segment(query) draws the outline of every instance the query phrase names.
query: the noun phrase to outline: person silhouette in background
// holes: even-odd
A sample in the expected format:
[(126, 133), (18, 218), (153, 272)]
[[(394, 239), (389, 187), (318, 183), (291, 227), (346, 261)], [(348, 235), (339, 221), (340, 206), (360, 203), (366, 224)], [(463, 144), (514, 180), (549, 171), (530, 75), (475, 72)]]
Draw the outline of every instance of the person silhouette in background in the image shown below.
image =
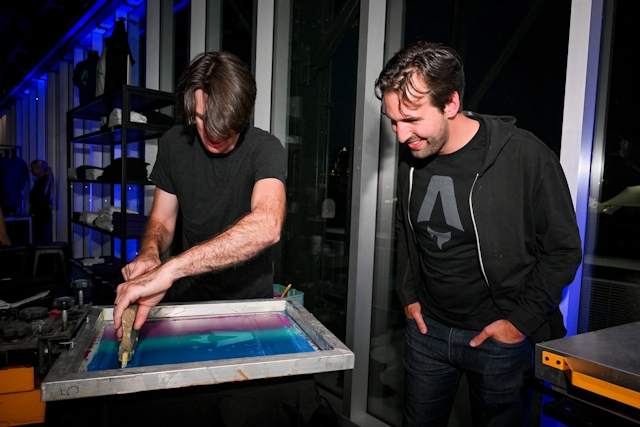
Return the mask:
[(36, 177), (29, 199), (30, 205), (29, 214), (32, 218), (32, 237), (34, 242), (52, 242), (52, 213), (51, 206), (53, 205), (54, 191), (54, 177), (51, 169), (44, 160), (35, 160), (31, 162), (31, 174)]
[(0, 188), (0, 202), (1, 208), (5, 217), (18, 213), (25, 213), (21, 210), (23, 195), (23, 191), (29, 179), (29, 171), (26, 162), (17, 156), (16, 149), (12, 147), (0, 160), (0, 183), (2, 188)]

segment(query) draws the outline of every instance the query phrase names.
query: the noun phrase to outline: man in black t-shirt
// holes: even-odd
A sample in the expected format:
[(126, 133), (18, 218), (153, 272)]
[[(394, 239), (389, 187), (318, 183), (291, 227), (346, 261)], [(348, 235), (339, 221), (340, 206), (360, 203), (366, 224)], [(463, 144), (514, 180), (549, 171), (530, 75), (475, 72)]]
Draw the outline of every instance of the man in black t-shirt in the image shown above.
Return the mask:
[[(135, 301), (139, 306), (134, 328), (141, 329), (151, 308), (160, 302), (176, 302), (249, 299), (273, 297), (273, 275), (270, 247), (279, 241), (285, 213), (285, 185), (286, 159), (284, 149), (278, 140), (266, 132), (247, 125), (254, 108), (256, 92), (255, 80), (240, 59), (226, 52), (204, 53), (194, 59), (181, 78), (178, 88), (179, 117), (188, 124), (173, 127), (160, 139), (157, 159), (150, 177), (156, 185), (154, 201), (137, 257), (121, 270), (126, 282), (118, 286), (114, 312), (114, 326), (122, 337), (121, 320), (124, 309)], [(218, 407), (226, 426), (304, 426), (319, 404), (319, 396), (312, 376), (307, 375), (194, 388), (193, 394), (179, 404), (184, 423), (196, 423), (184, 406), (202, 402), (202, 412), (212, 405)], [(170, 246), (174, 239), (181, 239), (184, 251), (161, 264), (160, 257)], [(182, 219), (182, 236), (174, 235), (179, 209)]]
[(581, 244), (572, 202), (564, 174), (556, 155), (534, 135), (516, 127), (514, 117), (497, 117), (462, 111), (465, 82), (462, 61), (453, 49), (438, 44), (419, 42), (403, 49), (388, 61), (376, 82), (376, 96), (383, 101), (383, 111), (402, 145), (399, 169), (397, 214), (398, 246), (397, 291), (407, 318), (403, 426), (446, 426), (461, 377), (465, 374), (470, 391), (473, 425), (526, 426), (529, 408), (524, 383), (524, 376), (533, 369), (533, 346), (536, 342), (563, 337), (566, 333), (559, 306), (564, 288), (572, 282), (581, 260)]

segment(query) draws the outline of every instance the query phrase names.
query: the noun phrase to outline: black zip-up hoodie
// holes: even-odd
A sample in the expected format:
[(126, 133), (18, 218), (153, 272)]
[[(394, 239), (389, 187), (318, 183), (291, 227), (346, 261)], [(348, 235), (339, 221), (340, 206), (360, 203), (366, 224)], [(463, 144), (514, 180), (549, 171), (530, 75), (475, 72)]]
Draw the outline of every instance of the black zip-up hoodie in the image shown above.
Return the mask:
[[(509, 116), (500, 117), (464, 112), (468, 117), (485, 122), (487, 141), (482, 169), (477, 176), (470, 193), (470, 210), (476, 236), (481, 269), (494, 301), (507, 319), (534, 343), (563, 337), (566, 333), (559, 306), (564, 288), (572, 282), (582, 259), (581, 243), (573, 205), (564, 173), (556, 155), (533, 134), (515, 126), (516, 118)], [(402, 149), (399, 167), (398, 196), (396, 223), (398, 235), (398, 264), (397, 291), (403, 307), (418, 301), (420, 296), (426, 298), (423, 287), (429, 285), (421, 274), (419, 252), (408, 214), (414, 158), (408, 149)]]

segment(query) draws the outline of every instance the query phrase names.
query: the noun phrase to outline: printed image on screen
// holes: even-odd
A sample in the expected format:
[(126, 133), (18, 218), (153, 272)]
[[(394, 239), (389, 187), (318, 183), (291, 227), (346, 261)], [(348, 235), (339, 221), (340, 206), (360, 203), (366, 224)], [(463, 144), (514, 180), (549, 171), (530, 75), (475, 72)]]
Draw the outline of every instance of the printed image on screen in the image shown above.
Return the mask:
[[(260, 313), (184, 318), (147, 320), (140, 332), (136, 349), (132, 358), (125, 369), (149, 366), (275, 355), (316, 351), (317, 347), (312, 342), (293, 320), (285, 312), (279, 313)], [(113, 323), (109, 322), (103, 325), (91, 344), (85, 355), (79, 372), (89, 372), (121, 368), (118, 358), (118, 349), (119, 345)]]

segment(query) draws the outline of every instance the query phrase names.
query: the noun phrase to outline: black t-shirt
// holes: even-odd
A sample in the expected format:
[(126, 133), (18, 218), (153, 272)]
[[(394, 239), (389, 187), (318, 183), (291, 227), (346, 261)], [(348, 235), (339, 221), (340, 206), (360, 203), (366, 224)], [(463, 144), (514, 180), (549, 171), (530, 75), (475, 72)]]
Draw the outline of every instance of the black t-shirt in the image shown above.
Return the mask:
[[(183, 247), (187, 249), (210, 239), (227, 229), (251, 211), (251, 196), (255, 182), (267, 178), (275, 178), (285, 182), (286, 158), (284, 149), (278, 139), (266, 132), (254, 127), (247, 128), (241, 135), (234, 149), (226, 154), (212, 154), (205, 149), (198, 134), (184, 126), (173, 126), (159, 141), (157, 159), (150, 178), (158, 188), (177, 196), (181, 210)], [(241, 265), (216, 272), (183, 278), (175, 282), (166, 294), (163, 302), (180, 302), (263, 298), (273, 297), (273, 273), (271, 252), (269, 248)]]
[(29, 213), (33, 215), (43, 212), (50, 212), (49, 206), (51, 203), (50, 197), (47, 193), (47, 187), (48, 179), (47, 175), (43, 175), (35, 180), (32, 189), (31, 189), (29, 198), (30, 206)]
[(487, 135), (481, 121), (481, 126), (471, 141), (458, 151), (445, 155), (438, 155), (425, 160), (415, 168), (411, 195), (410, 214), (420, 253), (423, 284), (419, 297), (423, 313), (450, 326), (474, 330), (483, 329), (487, 324), (504, 317), (493, 301), (481, 271), (477, 248), (477, 241), (470, 211), (469, 198), (476, 175), (481, 170)]

